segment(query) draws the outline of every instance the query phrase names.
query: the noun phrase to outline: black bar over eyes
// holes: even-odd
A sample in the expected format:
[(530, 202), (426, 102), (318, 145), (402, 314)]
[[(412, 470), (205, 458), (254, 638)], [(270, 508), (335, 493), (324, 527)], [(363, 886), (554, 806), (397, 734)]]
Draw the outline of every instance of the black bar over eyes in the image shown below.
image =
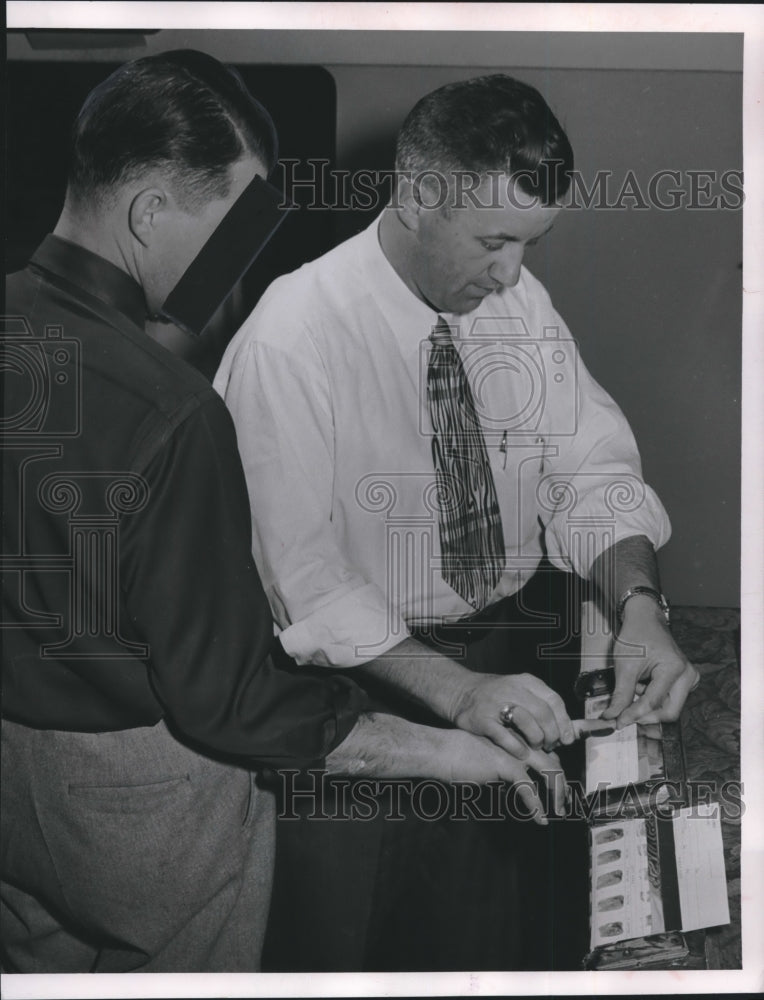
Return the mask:
[(162, 306), (161, 316), (194, 335), (201, 334), (217, 310), (228, 297), (294, 205), (285, 205), (280, 191), (260, 177), (255, 177), (234, 203), (187, 269)]

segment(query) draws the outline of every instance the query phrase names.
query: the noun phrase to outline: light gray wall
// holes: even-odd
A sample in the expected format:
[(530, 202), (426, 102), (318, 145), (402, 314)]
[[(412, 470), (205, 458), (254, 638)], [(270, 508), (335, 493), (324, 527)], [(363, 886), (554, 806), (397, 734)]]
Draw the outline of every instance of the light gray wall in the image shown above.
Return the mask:
[(8, 40), (8, 58), (44, 59), (54, 52), (56, 58), (76, 60), (126, 58), (185, 46), (202, 48), (221, 59), (236, 62), (295, 64), (403, 66), (482, 66), (614, 69), (661, 69), (725, 71), (741, 71), (744, 36), (739, 33), (611, 32), (545, 31), (438, 31), (264, 29), (260, 30), (178, 29), (121, 34), (119, 47), (114, 47), (115, 34), (111, 32), (35, 32), (35, 46), (31, 46), (21, 30), (11, 31)]
[[(673, 537), (660, 555), (663, 586), (675, 603), (730, 606), (739, 604), (740, 422), (742, 210), (598, 209), (563, 212), (552, 235), (527, 254), (526, 264), (544, 283), (580, 347), (588, 368), (625, 411), (640, 446), (645, 476), (663, 500), (673, 523)], [(684, 188), (691, 190), (687, 171), (726, 171), (742, 168), (741, 74), (732, 72), (556, 69), (523, 68), (515, 74), (541, 90), (567, 130), (576, 152), (576, 162), (590, 190), (597, 171), (611, 171), (610, 204), (615, 202), (630, 169), (646, 196), (650, 179), (658, 170), (680, 170)], [(350, 169), (367, 166), (386, 153), (406, 112), (420, 96), (448, 81), (504, 68), (477, 65), (470, 67), (333, 67), (338, 90), (338, 166)], [(667, 204), (670, 183), (662, 182), (658, 196)]]
[[(719, 210), (662, 211), (654, 207), (647, 210), (588, 210), (564, 212), (553, 235), (528, 254), (527, 264), (546, 285), (581, 348), (589, 369), (625, 410), (640, 445), (645, 475), (665, 502), (675, 533), (660, 557), (664, 588), (675, 604), (739, 605), (741, 286), (742, 212)], [(509, 33), (285, 32), (200, 32), (172, 30), (149, 36), (143, 49), (32, 50), (22, 35), (9, 37), (10, 58), (121, 59), (189, 44), (234, 62), (319, 63), (331, 70), (337, 83), (337, 150), (339, 167), (382, 167), (397, 126), (417, 98), (444, 82), (496, 70), (510, 71), (541, 90), (569, 132), (583, 176), (592, 180), (597, 170), (612, 170), (614, 197), (629, 170), (633, 170), (642, 191), (658, 169), (685, 171), (723, 171), (742, 168), (741, 110), (742, 42), (740, 35), (608, 35), (601, 33)], [(355, 224), (348, 218), (339, 220), (339, 231)]]

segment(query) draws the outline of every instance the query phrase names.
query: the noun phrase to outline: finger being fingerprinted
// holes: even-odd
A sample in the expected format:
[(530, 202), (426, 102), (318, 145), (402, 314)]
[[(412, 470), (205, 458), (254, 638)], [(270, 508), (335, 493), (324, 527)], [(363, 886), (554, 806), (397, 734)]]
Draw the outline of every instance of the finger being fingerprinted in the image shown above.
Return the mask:
[(536, 823), (540, 825), (548, 825), (548, 820), (546, 816), (541, 802), (537, 794), (524, 784), (518, 787), (518, 795), (527, 809), (531, 819)]
[(602, 713), (602, 718), (607, 719), (616, 719), (627, 707), (631, 703), (632, 699), (628, 692), (616, 688), (608, 705)]
[(623, 712), (616, 721), (616, 729), (621, 730), (635, 723), (642, 723), (643, 720), (649, 721), (659, 718), (658, 713), (648, 704), (642, 705), (637, 707), (635, 702), (635, 707), (631, 707)]
[(556, 809), (558, 815), (564, 815), (566, 811), (566, 805), (568, 800), (569, 788), (563, 771), (559, 771), (556, 783), (555, 795)]
[(615, 687), (609, 705), (602, 714), (603, 718), (611, 719), (619, 716), (633, 701), (635, 688), (639, 678), (639, 666), (624, 665), (616, 668), (616, 678)]
[(553, 808), (556, 815), (560, 815), (564, 812), (567, 795), (567, 785), (564, 773), (556, 761), (549, 761), (544, 769), (540, 772), (545, 780), (548, 792), (548, 800), (553, 804)]

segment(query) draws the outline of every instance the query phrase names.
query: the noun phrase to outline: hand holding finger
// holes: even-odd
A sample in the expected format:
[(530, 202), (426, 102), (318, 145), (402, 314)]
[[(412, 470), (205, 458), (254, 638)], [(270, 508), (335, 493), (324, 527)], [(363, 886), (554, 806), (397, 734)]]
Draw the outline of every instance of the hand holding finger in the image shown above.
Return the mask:
[(486, 731), (485, 736), (507, 753), (521, 761), (526, 761), (531, 751), (529, 745), (518, 735), (496, 720)]
[(696, 669), (689, 664), (679, 678), (675, 680), (668, 693), (660, 705), (653, 710), (643, 714), (636, 719), (642, 726), (677, 720), (688, 695), (692, 691), (699, 681), (699, 675)]
[(542, 746), (550, 748), (562, 742), (572, 742), (575, 738), (571, 721), (567, 714), (562, 698), (541, 680), (529, 674), (520, 674), (501, 679), (503, 689), (509, 700), (508, 705), (512, 710), (512, 723), (522, 734), (531, 746)]
[(687, 669), (693, 670), (681, 651), (676, 645), (664, 621), (653, 614), (624, 624), (614, 646), (616, 685), (610, 704), (603, 714), (603, 718), (616, 718), (618, 728), (640, 721), (666, 720), (677, 717), (690, 689), (684, 679)]
[(655, 711), (660, 710), (662, 717), (669, 718), (661, 713), (665, 712), (664, 705), (674, 682), (677, 678), (675, 670), (659, 669), (653, 672), (649, 683), (643, 694), (618, 717), (618, 728), (639, 720)]
[(547, 685), (535, 678), (524, 674), (504, 676), (479, 675), (465, 689), (450, 719), (460, 728), (477, 735), (490, 737), (507, 749), (506, 742), (499, 738), (496, 723), (504, 721), (504, 725), (513, 728), (519, 737), (533, 747), (544, 746), (550, 748), (560, 742), (574, 739), (572, 725), (565, 711), (563, 701)]
[[(529, 688), (546, 706), (552, 717), (553, 722), (547, 724), (546, 738), (543, 744), (548, 748), (560, 743), (567, 745), (573, 743), (576, 737), (571, 720), (567, 712), (563, 699), (542, 681), (532, 675), (523, 675)], [(557, 731), (557, 738), (550, 738), (554, 735), (552, 725)]]
[(631, 661), (630, 663), (622, 662), (617, 666), (615, 673), (615, 687), (608, 706), (602, 713), (602, 719), (617, 719), (624, 710), (633, 703), (636, 685), (639, 677), (640, 664)]
[(513, 729), (519, 732), (530, 748), (538, 748), (545, 744), (546, 734), (530, 710), (520, 705), (508, 706), (504, 708), (500, 714), (502, 725), (509, 729)]

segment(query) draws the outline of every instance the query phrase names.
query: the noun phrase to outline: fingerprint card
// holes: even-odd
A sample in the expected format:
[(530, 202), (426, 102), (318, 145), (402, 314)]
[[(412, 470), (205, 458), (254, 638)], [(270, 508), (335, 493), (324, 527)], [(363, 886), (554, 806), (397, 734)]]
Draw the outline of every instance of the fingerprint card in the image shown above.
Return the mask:
[(729, 923), (729, 913), (725, 869), (718, 806), (704, 804), (681, 809), (672, 816), (631, 819), (593, 827), (591, 831), (591, 948), (666, 931), (687, 931)]
[[(640, 770), (637, 733), (637, 724), (632, 724), (611, 734), (587, 739), (585, 750), (585, 792), (588, 796), (601, 788), (625, 787), (640, 780)], [(587, 720), (600, 718), (610, 699), (609, 695), (586, 699), (584, 715)]]
[(650, 883), (646, 826), (644, 820), (636, 819), (593, 827), (591, 834), (592, 875), (591, 898), (591, 948), (663, 930), (660, 901)]

